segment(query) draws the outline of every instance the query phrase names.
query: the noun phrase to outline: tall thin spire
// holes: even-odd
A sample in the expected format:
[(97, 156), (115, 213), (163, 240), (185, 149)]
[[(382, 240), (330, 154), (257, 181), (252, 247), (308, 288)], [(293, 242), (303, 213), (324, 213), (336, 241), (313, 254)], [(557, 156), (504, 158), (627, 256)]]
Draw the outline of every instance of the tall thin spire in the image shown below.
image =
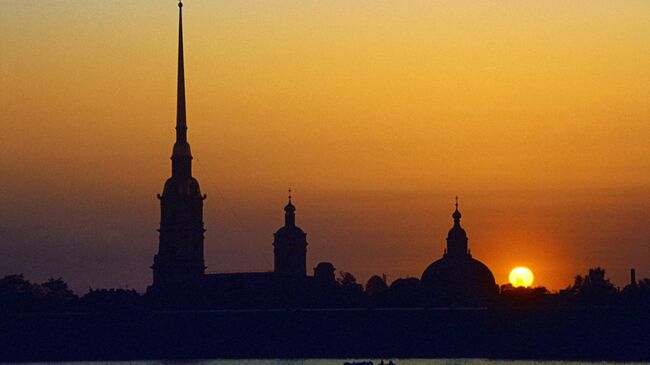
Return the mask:
[(183, 41), (182, 14), (183, 3), (179, 1), (179, 32), (178, 55), (177, 102), (176, 140), (173, 148), (172, 159), (172, 176), (178, 178), (187, 178), (191, 177), (191, 163), (192, 157), (190, 147), (187, 141), (186, 103), (185, 92), (184, 64)]
[(158, 252), (154, 257), (152, 291), (157, 292), (164, 292), (170, 289), (174, 292), (178, 289), (187, 290), (198, 290), (205, 271), (204, 248), (203, 201), (207, 196), (201, 194), (199, 182), (192, 177), (192, 157), (186, 134), (186, 115), (183, 48), (182, 17), (182, 5), (179, 1), (178, 68), (176, 137), (171, 158), (172, 170), (172, 175), (165, 183), (163, 193), (159, 195), (161, 212), (160, 220)]
[(182, 18), (182, 10), (183, 4), (179, 0), (179, 32), (178, 55), (178, 68), (177, 91), (177, 112), (176, 135), (177, 142), (187, 142), (187, 137), (186, 111), (185, 92), (184, 67), (183, 39)]

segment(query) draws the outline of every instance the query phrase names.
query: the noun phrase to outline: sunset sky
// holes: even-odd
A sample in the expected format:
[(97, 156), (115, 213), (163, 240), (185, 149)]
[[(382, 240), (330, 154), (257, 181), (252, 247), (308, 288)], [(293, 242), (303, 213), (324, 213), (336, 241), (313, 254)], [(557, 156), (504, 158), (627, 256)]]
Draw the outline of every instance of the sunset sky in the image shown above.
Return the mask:
[[(442, 255), (457, 194), (472, 254), (491, 268), (498, 284), (506, 284), (511, 267), (531, 267), (537, 284), (555, 290), (565, 287), (590, 267), (602, 266), (616, 285), (625, 286), (633, 266), (641, 278), (650, 276), (650, 1), (298, 1), (186, 0), (183, 10), (189, 140), (194, 154), (194, 174), (208, 198), (205, 202), (205, 254), (208, 271), (272, 270), (272, 234), (282, 224), (288, 186), (293, 189), (298, 223), (308, 234), (308, 269), (325, 260), (365, 281), (372, 274), (386, 273), (390, 281), (399, 277), (420, 276), (427, 265)], [(151, 283), (151, 264), (158, 245), (159, 193), (171, 170), (170, 157), (174, 136), (176, 85), (178, 10), (175, 1), (7, 1), (0, 6), (0, 274), (23, 273), (34, 282), (61, 276), (80, 294), (92, 287), (128, 287), (143, 290)]]

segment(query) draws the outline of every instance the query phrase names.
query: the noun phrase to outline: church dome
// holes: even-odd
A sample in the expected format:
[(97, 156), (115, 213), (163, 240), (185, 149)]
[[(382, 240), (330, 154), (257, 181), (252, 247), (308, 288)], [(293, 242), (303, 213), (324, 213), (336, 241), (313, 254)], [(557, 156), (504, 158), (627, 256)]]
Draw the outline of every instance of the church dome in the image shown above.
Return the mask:
[(468, 240), (466, 232), (461, 226), (460, 222), (461, 214), (458, 208), (458, 202), (456, 202), (456, 209), (452, 215), (454, 222), (453, 227), (449, 230), (447, 240), (447, 248), (442, 258), (434, 262), (426, 268), (421, 277), (421, 285), (433, 298), (437, 298), (440, 302), (473, 304), (484, 303), (499, 292), (493, 274), (485, 264), (473, 258), (469, 252), (467, 244)]
[(423, 273), (421, 279), (422, 286), (436, 294), (445, 297), (484, 299), (496, 294), (498, 290), (493, 274), (486, 265), (468, 255), (460, 258), (444, 257), (429, 265)]

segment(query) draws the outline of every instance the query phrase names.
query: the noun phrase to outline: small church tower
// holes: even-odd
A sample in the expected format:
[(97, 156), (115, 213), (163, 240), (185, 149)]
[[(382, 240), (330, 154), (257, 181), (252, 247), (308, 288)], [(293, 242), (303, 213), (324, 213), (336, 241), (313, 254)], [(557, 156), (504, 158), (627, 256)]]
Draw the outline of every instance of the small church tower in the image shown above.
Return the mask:
[(288, 203), (285, 207), (285, 225), (278, 230), (274, 235), (274, 272), (278, 275), (285, 277), (296, 278), (302, 278), (306, 277), (306, 256), (307, 246), (306, 233), (295, 224), (295, 213), (296, 209), (291, 200), (290, 194)]
[(447, 247), (445, 255), (452, 258), (458, 258), (471, 257), (468, 250), (468, 240), (466, 232), (461, 226), (460, 221), (462, 216), (458, 208), (458, 197), (456, 197), (455, 211), (453, 212), (452, 217), (454, 221), (453, 227), (449, 230), (447, 240)]
[(171, 157), (172, 163), (172, 175), (165, 183), (162, 195), (158, 195), (161, 206), (161, 215), (158, 253), (154, 256), (153, 273), (153, 290), (175, 289), (196, 286), (204, 274), (204, 247), (203, 200), (207, 197), (201, 194), (198, 182), (192, 175), (192, 156), (187, 138), (183, 48), (182, 21), (182, 3), (179, 3), (179, 36), (178, 59), (177, 102), (176, 139)]

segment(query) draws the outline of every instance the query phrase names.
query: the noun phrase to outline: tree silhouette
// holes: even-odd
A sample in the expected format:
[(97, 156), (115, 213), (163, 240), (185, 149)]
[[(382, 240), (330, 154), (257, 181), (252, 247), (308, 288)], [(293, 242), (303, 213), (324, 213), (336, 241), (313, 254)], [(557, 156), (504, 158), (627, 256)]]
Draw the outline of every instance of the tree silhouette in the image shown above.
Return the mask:
[(46, 282), (40, 285), (32, 283), (24, 278), (23, 274), (8, 275), (0, 279), (0, 307), (2, 311), (19, 312), (46, 312), (61, 311), (66, 309), (67, 304), (77, 299), (76, 295), (70, 290), (68, 286), (61, 278), (55, 279), (51, 278)]
[(366, 284), (365, 288), (365, 292), (371, 297), (375, 297), (384, 294), (388, 289), (386, 274), (382, 274), (382, 276), (374, 275), (370, 277)]
[(16, 274), (12, 275), (8, 275), (0, 279), (0, 307), (4, 311), (28, 311), (37, 309), (39, 293), (38, 286), (34, 285), (24, 278), (23, 274)]
[(567, 292), (576, 296), (582, 303), (589, 304), (608, 304), (612, 302), (618, 291), (605, 275), (605, 269), (598, 267), (590, 269), (589, 270), (588, 274), (583, 277), (579, 275), (575, 278), (573, 285), (567, 288)]
[(46, 282), (42, 283), (40, 286), (42, 297), (46, 306), (52, 310), (64, 310), (67, 304), (78, 298), (69, 287), (67, 283), (60, 277), (56, 279), (51, 278)]
[(363, 286), (360, 284), (358, 284), (356, 278), (350, 273), (341, 271), (337, 279), (340, 289), (341, 304), (345, 306), (356, 306), (360, 305), (364, 303), (365, 297), (363, 290)]
[(510, 284), (505, 284), (500, 287), (500, 295), (499, 300), (500, 304), (511, 307), (532, 306), (537, 306), (547, 304), (546, 296), (549, 293), (546, 287), (515, 287)]
[(340, 287), (345, 288), (352, 288), (352, 287), (356, 288), (358, 284), (356, 278), (352, 274), (348, 272), (340, 271), (339, 273), (339, 277), (337, 278), (337, 282), (338, 282)]

